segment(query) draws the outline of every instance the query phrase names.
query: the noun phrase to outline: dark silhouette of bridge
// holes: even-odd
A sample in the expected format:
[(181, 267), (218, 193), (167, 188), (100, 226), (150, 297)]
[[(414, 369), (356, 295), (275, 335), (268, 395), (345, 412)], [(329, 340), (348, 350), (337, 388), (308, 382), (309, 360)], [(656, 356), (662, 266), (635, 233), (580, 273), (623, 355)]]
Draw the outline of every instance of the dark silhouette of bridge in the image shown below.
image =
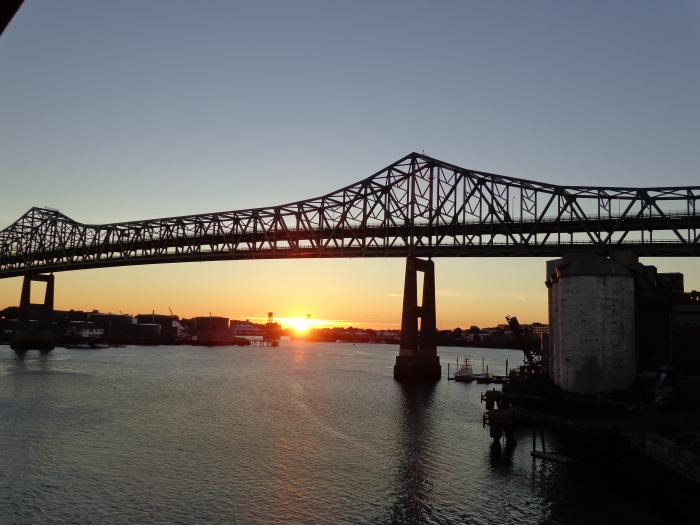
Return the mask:
[[(416, 305), (415, 271), (426, 271), (427, 281), (434, 284), (432, 263), (415, 257), (560, 256), (582, 251), (606, 255), (616, 251), (629, 250), (640, 256), (700, 256), (700, 217), (696, 212), (700, 186), (639, 188), (621, 187), (561, 186), (466, 169), (414, 152), (367, 178), (324, 196), (271, 207), (96, 225), (82, 224), (53, 209), (33, 208), (0, 233), (0, 278), (91, 268), (213, 260), (354, 257), (408, 257), (406, 281), (410, 293), (405, 294), (402, 325), (401, 361), (407, 364), (415, 351), (435, 371), (434, 318), (434, 289), (424, 289), (422, 306)], [(422, 330), (416, 329), (420, 317)]]
[(692, 256), (700, 254), (700, 217), (696, 212), (700, 186), (641, 188), (573, 186), (567, 187), (465, 169), (414, 152), (365, 179), (324, 196), (272, 207), (97, 225), (84, 225), (53, 209), (33, 208), (0, 233), (0, 278), (24, 275), (30, 272), (55, 272), (88, 268), (176, 262), (270, 258), (452, 256), (560, 256), (580, 249), (605, 254), (626, 248), (641, 256)]

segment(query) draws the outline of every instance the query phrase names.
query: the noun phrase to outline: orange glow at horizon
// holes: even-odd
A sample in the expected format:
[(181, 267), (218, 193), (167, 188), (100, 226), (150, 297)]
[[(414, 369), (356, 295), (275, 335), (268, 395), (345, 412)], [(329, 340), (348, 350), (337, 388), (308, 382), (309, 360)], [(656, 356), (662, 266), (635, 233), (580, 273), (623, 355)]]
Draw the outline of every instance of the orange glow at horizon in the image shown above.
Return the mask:
[[(348, 323), (345, 323), (338, 321), (322, 319), (315, 319), (308, 317), (296, 316), (298, 317), (277, 317), (273, 320), (279, 323), (284, 328), (291, 328), (297, 334), (302, 335), (306, 333), (311, 329), (320, 328), (326, 328), (338, 326), (343, 326)], [(261, 322), (261, 320), (254, 318), (254, 322)]]
[[(156, 312), (166, 314), (170, 311), (182, 318), (215, 315), (265, 324), (268, 311), (276, 312), (275, 320), (286, 328), (305, 331), (309, 312), (308, 328), (350, 327), (380, 329), (396, 329), (400, 328), (405, 261), (397, 258), (369, 259), (303, 259), (189, 263), (95, 269), (56, 274), (55, 308), (59, 310), (77, 310), (137, 314)], [(504, 315), (517, 315), (521, 323), (548, 322), (547, 291), (543, 281), (545, 260), (533, 258), (509, 259), (445, 259), (436, 262), (437, 325), (439, 329), (467, 328), (472, 325), (486, 327), (504, 323)], [(654, 264), (662, 271), (678, 271), (684, 273), (686, 290), (700, 289), (700, 272), (694, 259), (644, 259), (644, 264)], [(0, 279), (0, 308), (19, 305), (22, 282), (21, 278)]]

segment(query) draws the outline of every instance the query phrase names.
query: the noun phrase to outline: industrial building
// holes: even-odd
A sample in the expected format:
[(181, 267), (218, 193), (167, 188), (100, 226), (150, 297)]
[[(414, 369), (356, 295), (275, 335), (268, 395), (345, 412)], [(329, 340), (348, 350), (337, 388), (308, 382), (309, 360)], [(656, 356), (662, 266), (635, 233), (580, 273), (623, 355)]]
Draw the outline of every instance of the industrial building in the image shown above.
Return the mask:
[(133, 328), (132, 330), (133, 321), (131, 316), (126, 314), (119, 314), (94, 312), (87, 315), (87, 320), (104, 329), (105, 338), (111, 343), (116, 344), (125, 344), (131, 340), (133, 336)]
[[(152, 313), (150, 314), (139, 314), (135, 316), (136, 325), (142, 325), (136, 328), (137, 333), (156, 338), (161, 343), (172, 343), (176, 341), (178, 333), (177, 324), (178, 317), (171, 315), (165, 315)], [(144, 328), (143, 325), (151, 326), (151, 328)], [(153, 327), (157, 325), (159, 329)]]
[(697, 388), (700, 375), (700, 297), (697, 292), (684, 293), (682, 273), (659, 273), (655, 267), (641, 264), (633, 254), (624, 252), (610, 258), (592, 254), (569, 256), (547, 262), (547, 280), (549, 303), (550, 337), (544, 351), (545, 372), (554, 384), (571, 393), (590, 394), (628, 390), (644, 375), (653, 377), (662, 369), (672, 371), (679, 385), (690, 393)]
[(193, 318), (190, 323), (189, 329), (194, 341), (200, 344), (209, 345), (224, 344), (235, 339), (234, 333), (230, 330), (229, 323), (229, 318), (225, 317), (211, 316), (207, 317), (203, 316)]
[(105, 341), (105, 332), (103, 328), (90, 321), (71, 321), (68, 326), (64, 335), (65, 342), (75, 343), (84, 342), (99, 342), (101, 343)]

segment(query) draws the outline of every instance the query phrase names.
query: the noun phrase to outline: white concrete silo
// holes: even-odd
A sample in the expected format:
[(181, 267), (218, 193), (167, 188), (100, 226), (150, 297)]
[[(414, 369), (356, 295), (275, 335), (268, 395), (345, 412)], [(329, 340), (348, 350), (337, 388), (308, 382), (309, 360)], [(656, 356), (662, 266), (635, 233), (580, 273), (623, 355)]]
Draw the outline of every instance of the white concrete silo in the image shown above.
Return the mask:
[(552, 380), (566, 391), (588, 394), (621, 390), (631, 387), (636, 375), (635, 342), (635, 288), (633, 276), (626, 267), (610, 259), (594, 255), (567, 256), (556, 261), (549, 261), (547, 266), (555, 269), (555, 274), (550, 279), (550, 303), (552, 339)]

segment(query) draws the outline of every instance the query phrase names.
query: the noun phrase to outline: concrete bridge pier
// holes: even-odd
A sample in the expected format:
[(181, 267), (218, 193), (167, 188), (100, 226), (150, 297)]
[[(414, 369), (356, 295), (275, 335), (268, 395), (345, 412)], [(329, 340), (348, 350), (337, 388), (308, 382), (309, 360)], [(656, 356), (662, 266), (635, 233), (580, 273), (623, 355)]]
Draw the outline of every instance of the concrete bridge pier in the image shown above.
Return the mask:
[[(10, 345), (12, 349), (19, 353), (32, 349), (36, 349), (45, 352), (51, 351), (55, 346), (55, 340), (53, 328), (54, 282), (54, 275), (28, 274), (24, 276), (18, 318), (18, 325), (12, 337)], [(43, 303), (31, 304), (31, 286), (34, 281), (47, 283)]]
[[(441, 376), (441, 368), (436, 349), (435, 272), (433, 260), (424, 260), (409, 256), (406, 262), (406, 266), (400, 344), (400, 348), (394, 368), (394, 379), (405, 382), (434, 382), (439, 380)], [(417, 271), (424, 273), (422, 300), (421, 306), (417, 305)], [(420, 318), (420, 331), (418, 324)]]

